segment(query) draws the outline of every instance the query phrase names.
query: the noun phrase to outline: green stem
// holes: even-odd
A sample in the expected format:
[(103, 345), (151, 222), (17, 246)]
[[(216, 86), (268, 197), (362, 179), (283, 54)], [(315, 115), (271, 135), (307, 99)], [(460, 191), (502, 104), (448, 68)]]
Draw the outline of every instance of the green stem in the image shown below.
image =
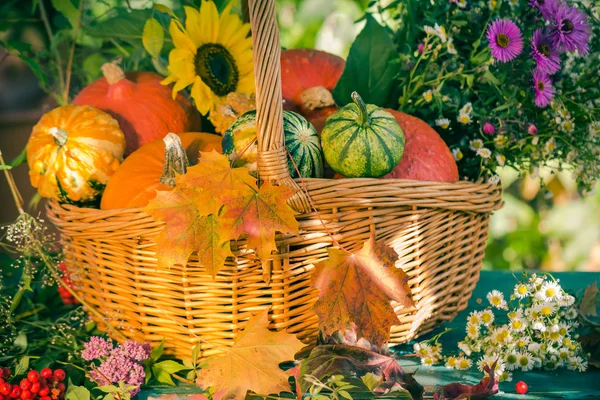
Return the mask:
[(366, 104), (362, 99), (360, 95), (355, 91), (351, 95), (352, 99), (357, 106), (359, 110), (359, 119), (358, 124), (364, 127), (368, 126), (371, 123)]

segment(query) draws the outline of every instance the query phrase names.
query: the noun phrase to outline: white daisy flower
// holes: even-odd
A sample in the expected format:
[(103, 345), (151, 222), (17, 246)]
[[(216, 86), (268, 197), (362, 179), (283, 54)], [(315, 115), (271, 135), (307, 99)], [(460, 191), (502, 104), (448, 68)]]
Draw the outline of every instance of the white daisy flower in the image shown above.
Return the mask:
[(499, 327), (494, 329), (491, 333), (491, 340), (493, 344), (499, 345), (503, 344), (507, 342), (509, 337), (509, 332), (507, 328), (503, 326), (504, 327)]
[(503, 293), (497, 290), (492, 290), (492, 291), (488, 293), (486, 297), (487, 299), (493, 307), (500, 309), (505, 309), (507, 308), (507, 304), (505, 300), (504, 299)]
[(527, 326), (527, 321), (521, 318), (515, 318), (511, 320), (509, 325), (510, 325), (511, 330), (515, 332), (521, 332), (525, 330)]
[(428, 103), (432, 101), (433, 99), (433, 92), (432, 90), (428, 90), (422, 94), (426, 102)]
[(500, 176), (498, 175), (493, 175), (487, 179), (487, 181), (489, 184), (496, 185), (500, 183)]
[(545, 281), (542, 285), (539, 291), (536, 292), (536, 298), (545, 301), (551, 301), (559, 299), (562, 297), (562, 289), (560, 285), (556, 282), (552, 281)]
[(476, 153), (480, 156), (485, 159), (489, 159), (491, 157), (492, 153), (488, 148), (482, 147), (484, 148), (479, 148)]
[(451, 369), (455, 368), (457, 365), (457, 358), (451, 356), (446, 359), (445, 367)]
[(450, 120), (446, 118), (440, 118), (435, 121), (436, 125), (437, 126), (441, 127), (443, 129), (448, 129), (448, 128), (450, 124)]
[(540, 351), (542, 347), (543, 346), (539, 343), (535, 342), (528, 344), (527, 351), (530, 353), (536, 355), (534, 354), (539, 354)]
[(480, 312), (476, 311), (472, 311), (469, 315), (467, 319), (468, 323), (475, 325), (479, 325), (481, 322), (480, 316)]
[(547, 330), (546, 335), (547, 339), (552, 343), (561, 343), (563, 338), (563, 337), (560, 333), (558, 325), (557, 326), (556, 324), (552, 326)]
[(459, 370), (466, 370), (470, 368), (471, 368), (472, 364), (471, 360), (468, 359), (464, 357), (459, 357), (458, 359), (457, 357), (456, 369)]
[(570, 325), (564, 322), (560, 322), (559, 324), (558, 322), (558, 331), (563, 337), (567, 335), (568, 334), (571, 327)]
[(568, 307), (573, 305), (575, 301), (575, 300), (574, 296), (564, 293), (563, 294), (559, 301), (559, 305), (562, 307)]
[(456, 161), (460, 161), (463, 157), (463, 154), (461, 150), (457, 148), (453, 148), (455, 149), (452, 149), (452, 153)]
[(496, 145), (497, 148), (503, 148), (508, 142), (508, 136), (500, 134), (494, 137), (494, 141)]
[(539, 306), (540, 308), (540, 314), (543, 316), (548, 317), (552, 315), (556, 312), (556, 304), (552, 302), (548, 301), (546, 301)]
[(532, 292), (536, 292), (542, 284), (543, 284), (544, 280), (543, 278), (538, 276), (537, 274), (533, 273), (528, 280), (528, 282), (530, 285), (530, 291)]
[(471, 102), (467, 102), (459, 111), (459, 113), (467, 114), (471, 114), (473, 111), (472, 103)]
[(512, 373), (511, 373), (507, 371), (502, 371), (498, 377), (499, 381), (500, 382), (511, 382), (512, 380)]
[(468, 337), (472, 339), (477, 339), (479, 336), (479, 325), (468, 323), (466, 328), (467, 334)]
[(479, 316), (480, 316), (481, 323), (485, 325), (485, 326), (489, 326), (494, 320), (494, 315), (493, 311), (489, 309), (484, 309), (486, 310), (481, 311)]
[(477, 366), (480, 371), (484, 372), (484, 367), (486, 366), (490, 369), (494, 363), (497, 362), (496, 367), (496, 371), (499, 372), (504, 370), (504, 363), (502, 359), (499, 355), (494, 353), (494, 354), (485, 355), (477, 362)]
[(558, 355), (559, 359), (565, 362), (571, 357), (573, 356), (573, 354), (568, 348), (564, 347), (563, 347), (558, 350)]
[(523, 283), (520, 283), (514, 286), (514, 294), (516, 298), (522, 299), (530, 295), (529, 290), (529, 289), (527, 285)]
[(505, 156), (501, 154), (496, 154), (495, 158), (499, 166), (504, 166), (506, 161), (506, 156)]
[(457, 121), (464, 125), (467, 125), (471, 123), (472, 121), (470, 114), (462, 113), (462, 112), (458, 114)]
[(540, 321), (535, 321), (532, 326), (533, 329), (541, 332), (545, 332), (547, 328), (546, 327), (544, 323)]
[(574, 131), (575, 125), (573, 121), (571, 120), (565, 120), (561, 122), (561, 128), (563, 132), (567, 133), (571, 133)]
[(546, 143), (545, 146), (546, 152), (551, 153), (555, 150), (556, 146), (556, 144), (554, 140), (554, 138), (550, 138)]
[(527, 347), (530, 341), (530, 337), (528, 336), (522, 336), (515, 342), (515, 346), (519, 349), (523, 349)]
[(447, 35), (446, 31), (444, 27), (439, 25), (436, 23), (434, 27), (435, 32), (436, 36), (438, 36), (442, 42), (442, 43), (446, 43), (447, 39)]
[(467, 4), (467, 0), (457, 0), (456, 3), (457, 4), (459, 8), (466, 8)]
[(420, 359), (423, 365), (428, 366), (433, 366), (435, 362), (433, 357), (425, 357)]
[(570, 320), (576, 319), (578, 315), (577, 309), (573, 307), (571, 307), (565, 311), (565, 318), (569, 319)]
[(428, 343), (422, 342), (421, 342), (418, 349), (415, 353), (416, 354), (421, 357), (426, 357), (431, 355), (432, 351), (431, 352), (431, 347)]
[(505, 367), (508, 370), (513, 370), (517, 368), (519, 366), (517, 365), (519, 353), (518, 352), (510, 351), (512, 352), (507, 352), (504, 357), (504, 361)]
[(435, 29), (433, 27), (426, 25), (424, 25), (423, 28), (426, 34), (429, 35), (436, 35)]
[(517, 364), (520, 369), (525, 372), (531, 370), (534, 366), (534, 362), (532, 354), (531, 354), (527, 352), (522, 352), (517, 354)]
[(576, 370), (580, 372), (585, 372), (587, 369), (588, 365), (587, 361), (585, 361), (579, 356), (572, 356), (574, 357), (570, 357), (567, 361), (567, 368), (571, 370)]

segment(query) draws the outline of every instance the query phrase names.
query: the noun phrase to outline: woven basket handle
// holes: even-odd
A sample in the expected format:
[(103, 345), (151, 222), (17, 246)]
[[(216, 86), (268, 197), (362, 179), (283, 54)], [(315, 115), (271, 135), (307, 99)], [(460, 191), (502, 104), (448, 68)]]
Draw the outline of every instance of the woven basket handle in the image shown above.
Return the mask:
[(253, 43), (253, 48), (257, 109), (258, 171), (262, 181), (273, 181), (299, 190), (288, 200), (288, 204), (298, 212), (308, 212), (310, 208), (307, 196), (290, 176), (287, 162), (288, 156), (284, 141), (282, 96), (280, 62), (280, 42), (275, 10), (275, 0), (247, 0)]

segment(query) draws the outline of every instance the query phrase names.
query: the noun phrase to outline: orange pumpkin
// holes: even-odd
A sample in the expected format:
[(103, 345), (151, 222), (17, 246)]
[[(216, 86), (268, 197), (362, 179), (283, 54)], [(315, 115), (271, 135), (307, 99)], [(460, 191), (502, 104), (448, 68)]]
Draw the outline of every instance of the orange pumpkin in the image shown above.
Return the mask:
[(156, 139), (161, 139), (169, 132), (179, 133), (200, 130), (200, 117), (191, 102), (180, 94), (173, 100), (171, 87), (160, 84), (163, 77), (155, 73), (149, 72), (129, 72), (125, 73), (115, 64), (109, 63), (102, 66), (104, 77), (97, 80), (83, 89), (73, 100), (73, 104), (90, 105), (107, 112), (117, 119), (121, 128), (124, 132), (127, 144), (125, 154), (127, 156), (141, 146)]
[(292, 49), (281, 52), (281, 65), (282, 93), (284, 101), (284, 108), (301, 114), (311, 122), (316, 118), (329, 116), (337, 110), (331, 92), (336, 85), (345, 67), (345, 61), (337, 56), (323, 51), (308, 49)]
[(100, 207), (104, 210), (122, 208), (145, 207), (151, 199), (155, 198), (157, 190), (166, 191), (173, 187), (174, 183), (161, 183), (161, 178), (165, 172), (175, 170), (182, 174), (180, 164), (191, 160), (194, 165), (197, 161), (200, 151), (210, 151), (214, 150), (221, 151), (221, 136), (207, 133), (183, 133), (178, 135), (182, 148), (174, 141), (169, 142), (159, 139), (146, 144), (129, 156), (117, 170), (108, 183), (103, 194)]
[(106, 113), (93, 107), (85, 106), (68, 105), (56, 108), (43, 115), (33, 129), (27, 145), (27, 159), (31, 184), (36, 188), (42, 197), (55, 199), (61, 202), (84, 203), (93, 201), (103, 190), (109, 179), (118, 167), (122, 159), (125, 146), (124, 136), (116, 120)]

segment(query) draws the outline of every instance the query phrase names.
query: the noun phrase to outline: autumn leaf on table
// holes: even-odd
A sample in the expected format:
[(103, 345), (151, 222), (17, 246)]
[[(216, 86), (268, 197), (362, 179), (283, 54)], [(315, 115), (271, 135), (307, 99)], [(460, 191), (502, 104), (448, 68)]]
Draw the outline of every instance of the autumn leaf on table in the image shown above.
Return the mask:
[[(236, 239), (244, 233), (248, 235), (247, 242), (247, 247), (256, 250), (258, 256), (263, 262), (263, 268), (267, 267), (265, 262), (270, 256), (272, 251), (276, 251), (275, 232), (298, 234), (298, 223), (296, 219), (294, 210), (286, 202), (296, 190), (285, 186), (274, 186), (269, 182), (265, 182), (258, 191), (252, 193), (246, 192), (240, 192), (227, 198), (224, 203), (223, 215), (220, 219), (224, 237)], [(270, 276), (270, 271), (265, 269), (263, 272), (266, 276)]]
[(496, 365), (495, 361), (490, 368), (486, 364), (483, 368), (487, 375), (476, 385), (466, 385), (459, 383), (453, 383), (443, 386), (441, 396), (437, 393), (434, 394), (434, 400), (482, 400), (498, 393), (498, 379), (495, 373)]
[(288, 381), (289, 373), (278, 368), (280, 363), (294, 359), (294, 354), (305, 345), (293, 335), (283, 332), (273, 332), (268, 330), (268, 311), (266, 310), (251, 318), (243, 331), (236, 336), (233, 346), (227, 349), (224, 355), (215, 359), (207, 360), (208, 365), (200, 370), (196, 383), (201, 387), (214, 387), (215, 392), (226, 390), (225, 399), (244, 399), (248, 390), (262, 394), (278, 393), (291, 390)]
[(233, 192), (241, 192), (245, 194), (253, 193), (257, 191), (256, 179), (250, 175), (248, 168), (232, 168), (227, 157), (213, 150), (210, 152), (200, 152), (200, 156), (198, 162), (195, 166), (189, 167), (187, 173), (179, 176), (175, 180), (177, 187), (185, 187), (194, 188), (195, 192), (194, 196), (199, 208), (200, 215), (218, 214), (224, 200), (230, 197)]
[(329, 259), (317, 264), (312, 277), (312, 286), (320, 290), (315, 310), (319, 318), (320, 328), (325, 335), (330, 335), (339, 330), (345, 330), (352, 321), (356, 324), (358, 337), (363, 337), (375, 345), (380, 346), (389, 340), (391, 326), (400, 323), (390, 301), (395, 301), (407, 307), (413, 306), (407, 275), (399, 268), (394, 267), (397, 255), (394, 249), (386, 245), (383, 240), (375, 241), (375, 237), (371, 236), (370, 240), (365, 242), (363, 248), (354, 253), (348, 253), (337, 248), (328, 248)]

